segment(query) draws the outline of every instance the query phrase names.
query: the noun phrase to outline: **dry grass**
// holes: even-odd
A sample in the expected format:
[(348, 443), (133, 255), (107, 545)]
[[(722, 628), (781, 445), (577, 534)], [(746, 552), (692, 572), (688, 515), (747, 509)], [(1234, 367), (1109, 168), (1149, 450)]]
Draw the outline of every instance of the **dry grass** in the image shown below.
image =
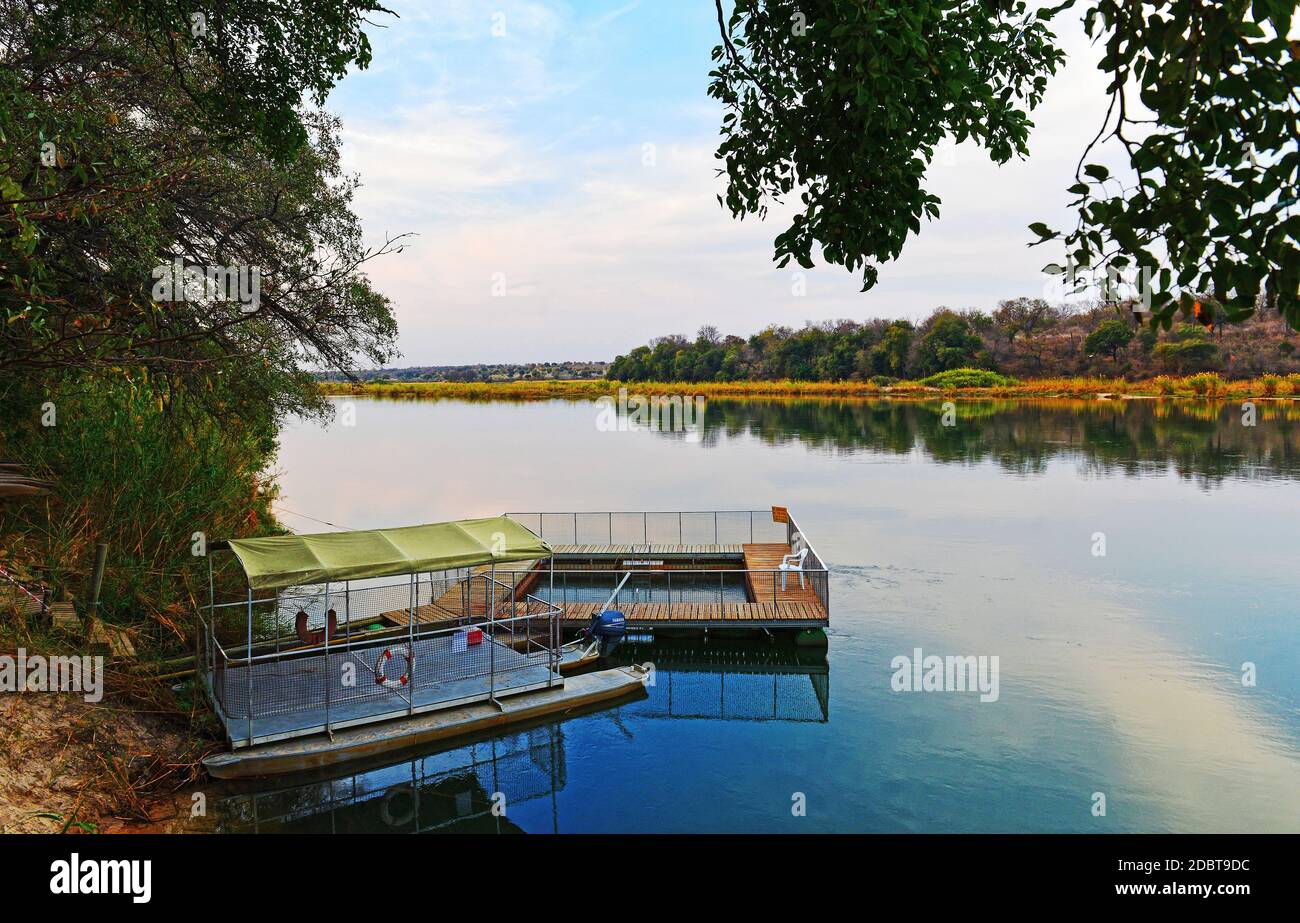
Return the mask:
[[(103, 699), (87, 703), (79, 692), (29, 692), (0, 694), (0, 832), (123, 832), (191, 829), (188, 792), (204, 775), (200, 760), (220, 745), (210, 730), (212, 720), (198, 703), (172, 692), (170, 685), (125, 669), (125, 665), (110, 661), (105, 663)], [(0, 652), (13, 657), (20, 646), (30, 654), (85, 654), (72, 639), (12, 629), (20, 622), (11, 615), (4, 618)]]
[(1172, 397), (1194, 399), (1291, 398), (1300, 394), (1300, 376), (1282, 377), (1267, 375), (1258, 379), (1229, 381), (1210, 373), (1181, 377), (1166, 376), (1131, 382), (1120, 378), (1084, 377), (1030, 379), (999, 387), (938, 389), (907, 381), (883, 387), (870, 382), (807, 382), (787, 381), (693, 382), (541, 381), (488, 383), (428, 382), (373, 384), (321, 383), (323, 393), (338, 396), (350, 395), (405, 400), (533, 401), (542, 400), (588, 400), (604, 396), (616, 396), (621, 387), (636, 395), (702, 395), (708, 397), (929, 399), (939, 395), (976, 399), (992, 397), (1015, 398), (1126, 396)]

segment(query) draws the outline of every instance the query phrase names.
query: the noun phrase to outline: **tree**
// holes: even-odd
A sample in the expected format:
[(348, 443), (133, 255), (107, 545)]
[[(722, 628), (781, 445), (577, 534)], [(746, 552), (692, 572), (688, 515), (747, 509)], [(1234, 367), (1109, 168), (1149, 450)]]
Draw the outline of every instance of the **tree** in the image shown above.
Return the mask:
[(1101, 353), (1109, 355), (1113, 362), (1118, 362), (1118, 352), (1127, 347), (1135, 336), (1135, 331), (1126, 323), (1117, 319), (1111, 319), (1103, 322), (1085, 337), (1084, 346), (1085, 351), (1089, 356)]
[(905, 320), (900, 320), (892, 323), (886, 328), (879, 342), (870, 351), (872, 370), (875, 374), (886, 375), (897, 378), (906, 374), (906, 366), (915, 331), (914, 325)]
[(1174, 371), (1181, 373), (1209, 370), (1215, 366), (1219, 351), (1217, 345), (1210, 340), (1208, 332), (1197, 324), (1182, 324), (1173, 332), (1168, 340), (1157, 345), (1152, 353)]
[[(97, 541), (112, 548), (98, 612), (107, 620), (139, 627), (138, 642), (188, 645), (193, 597), (183, 578), (196, 564), (187, 538), (195, 528), (214, 538), (260, 534), (279, 528), (270, 510), (275, 486), (268, 476), (285, 414), (327, 412), (311, 366), (354, 371), (363, 360), (380, 364), (394, 353), (395, 326), (389, 301), (371, 287), (362, 267), (380, 251), (365, 249), (351, 203), (357, 180), (340, 169), (338, 122), (315, 107), (349, 67), (365, 67), (371, 54), (361, 24), (379, 6), (362, 0), (50, 0), (0, 0), (0, 394), (0, 444), (59, 483), (46, 502), (0, 508), (0, 557), (41, 566), (54, 590), (85, 586), (77, 570)], [(33, 409), (57, 406), (57, 427), (41, 426)]]
[[(733, 216), (765, 215), (769, 204), (797, 194), (801, 204), (775, 242), (775, 260), (809, 267), (816, 247), (825, 261), (862, 274), (865, 290), (876, 283), (879, 263), (896, 258), (923, 220), (938, 217), (940, 200), (925, 188), (925, 173), (941, 140), (975, 141), (998, 163), (1026, 155), (1030, 115), (1064, 58), (1049, 24), (1059, 15), (1080, 10), (1088, 33), (1104, 43), (1111, 107), (1068, 190), (1077, 199), (1078, 225), (1065, 235), (1040, 222), (1029, 226), (1039, 243), (1057, 239), (1072, 267), (1121, 272), (1152, 271), (1149, 288), (1157, 320), (1168, 330), (1177, 309), (1190, 316), (1197, 289), (1220, 291), (1225, 318), (1238, 321), (1251, 313), (1259, 295), (1300, 329), (1300, 251), (1296, 244), (1300, 122), (1300, 45), (1288, 40), (1296, 0), (1158, 0), (1138, 5), (1120, 0), (1065, 0), (1052, 7), (1031, 10), (1023, 0), (984, 0), (960, 4), (865, 4), (852, 0), (737, 0), (729, 18), (715, 0), (720, 33), (709, 92), (725, 106), (718, 152), (729, 180), (723, 203)], [(1103, 165), (1087, 162), (1099, 145), (1115, 146), (1135, 178), (1114, 178)], [(1154, 114), (1154, 126), (1135, 138), (1141, 107)]]
[(972, 332), (966, 319), (951, 310), (941, 310), (931, 317), (922, 328), (917, 347), (914, 363), (916, 373), (923, 376), (958, 368), (970, 367), (979, 363), (983, 345), (979, 337)]
[[(324, 408), (306, 366), (353, 370), (362, 359), (381, 364), (392, 355), (396, 329), (389, 301), (370, 287), (362, 266), (391, 247), (366, 248), (350, 203), (357, 181), (340, 170), (337, 120), (313, 110), (297, 110), (301, 93), (324, 94), (349, 61), (363, 66), (370, 56), (358, 18), (373, 4), (327, 0), (287, 7), (244, 0), (214, 4), (208, 15), (209, 31), (195, 36), (185, 3), (74, 2), (46, 5), (0, 0), (0, 83), (9, 103), (0, 110), (0, 262), (6, 267), (0, 298), (0, 371), (6, 375), (81, 372), (102, 375), (137, 374), (162, 394), (183, 388), (214, 412), (236, 414), (238, 407), (268, 401), (276, 413)], [(265, 37), (256, 47), (230, 47), (248, 35)]]
[(1010, 344), (1019, 335), (1030, 337), (1053, 326), (1059, 317), (1059, 311), (1043, 299), (1020, 297), (1001, 301), (992, 316), (996, 326)]

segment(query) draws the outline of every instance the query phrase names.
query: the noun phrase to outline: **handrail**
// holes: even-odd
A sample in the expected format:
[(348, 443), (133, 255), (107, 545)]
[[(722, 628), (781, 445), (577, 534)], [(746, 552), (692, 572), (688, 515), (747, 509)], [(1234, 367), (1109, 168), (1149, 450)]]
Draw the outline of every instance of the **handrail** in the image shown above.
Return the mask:
[[(331, 645), (320, 644), (257, 655), (231, 658), (222, 651), (228, 665), (243, 665), (290, 656), (295, 658), (324, 652), (330, 647), (336, 652), (342, 649), (337, 642)], [(494, 623), (498, 625), (562, 614), (563, 609), (538, 598), (538, 604), (548, 606), (547, 611), (495, 619)], [(417, 639), (427, 637), (435, 634), (459, 631), (467, 627), (463, 625), (436, 627), (425, 625), (411, 635)], [(375, 637), (369, 642), (364, 638), (353, 643), (352, 649), (364, 648), (368, 643), (381, 644), (390, 644), (394, 639), (390, 637), (379, 638)]]
[[(555, 569), (555, 575), (588, 574), (599, 574), (614, 575), (626, 572), (635, 575), (650, 575), (671, 573), (680, 575), (701, 574), (781, 574), (780, 568), (654, 568), (638, 568), (631, 570), (624, 568), (606, 568), (580, 569), (565, 567)], [(813, 571), (818, 572), (829, 570), (824, 564), (817, 568), (804, 568), (805, 572)], [(506, 573), (545, 573), (545, 571), (509, 571)]]
[(752, 514), (756, 513), (771, 514), (771, 509), (761, 509), (753, 510), (737, 509), (717, 510), (708, 510), (558, 510), (509, 512), (502, 514), (508, 517), (527, 515), (531, 516), (542, 515), (606, 515), (610, 514), (617, 515), (665, 515), (690, 514), (694, 515), (711, 514), (732, 514), (741, 513)]

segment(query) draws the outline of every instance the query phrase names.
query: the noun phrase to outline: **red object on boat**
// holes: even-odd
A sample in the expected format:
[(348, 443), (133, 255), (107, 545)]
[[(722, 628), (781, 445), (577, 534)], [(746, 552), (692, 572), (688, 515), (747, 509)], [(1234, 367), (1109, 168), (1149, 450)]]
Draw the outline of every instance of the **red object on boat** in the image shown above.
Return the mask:
[(322, 643), (327, 637), (332, 640), (338, 635), (337, 620), (335, 610), (329, 609), (327, 615), (327, 627), (313, 631), (307, 630), (308, 614), (300, 609), (295, 618), (295, 629), (297, 637), (305, 644), (314, 645)]
[(470, 628), (467, 633), (467, 645), (475, 645), (481, 643), (483, 639), (483, 633), (481, 629), (475, 628)]

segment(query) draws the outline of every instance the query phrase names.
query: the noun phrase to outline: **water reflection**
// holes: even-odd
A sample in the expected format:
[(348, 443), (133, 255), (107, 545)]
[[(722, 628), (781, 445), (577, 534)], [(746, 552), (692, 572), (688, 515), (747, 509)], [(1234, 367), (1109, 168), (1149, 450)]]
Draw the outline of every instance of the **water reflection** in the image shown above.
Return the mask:
[(811, 722), (826, 723), (829, 719), (829, 667), (825, 651), (786, 643), (765, 642), (719, 644), (682, 641), (661, 641), (653, 645), (624, 645), (615, 655), (623, 663), (654, 663), (655, 686), (650, 696), (621, 708), (622, 713), (644, 718)]
[(559, 829), (555, 797), (566, 786), (565, 740), (560, 724), (549, 724), (474, 744), (336, 778), (233, 795), (218, 802), (218, 832), (287, 833), (345, 833), (368, 832), (419, 833), (502, 833), (523, 831), (508, 818), (510, 807), (549, 799), (552, 829)]
[[(558, 832), (561, 825), (561, 796), (569, 782), (565, 723), (553, 722), (511, 734), (386, 765), (373, 765), (331, 778), (294, 779), (278, 785), (230, 794), (216, 803), (217, 832), (274, 833), (355, 833), (359, 832), (470, 833)], [(646, 698), (611, 708), (590, 710), (586, 720), (609, 726), (628, 741), (634, 741), (643, 721), (680, 720), (826, 723), (829, 719), (829, 667), (824, 650), (766, 641), (729, 643), (674, 641), (623, 646), (606, 665), (654, 662), (655, 682)]]
[(1258, 478), (1294, 478), (1300, 475), (1300, 409), (1291, 401), (1260, 401), (1255, 405), (1253, 426), (1244, 424), (1241, 404), (1147, 400), (1067, 400), (962, 402), (955, 404), (956, 425), (943, 426), (944, 402), (830, 401), (770, 401), (714, 399), (707, 404), (701, 441), (708, 446), (745, 434), (771, 445), (795, 443), (832, 451), (867, 450), (901, 456), (919, 452), (932, 461), (970, 463), (992, 459), (1006, 471), (1020, 475), (1040, 474), (1053, 458), (1068, 457), (1081, 461), (1088, 472), (1139, 475), (1174, 471), (1207, 487), (1243, 473)]

